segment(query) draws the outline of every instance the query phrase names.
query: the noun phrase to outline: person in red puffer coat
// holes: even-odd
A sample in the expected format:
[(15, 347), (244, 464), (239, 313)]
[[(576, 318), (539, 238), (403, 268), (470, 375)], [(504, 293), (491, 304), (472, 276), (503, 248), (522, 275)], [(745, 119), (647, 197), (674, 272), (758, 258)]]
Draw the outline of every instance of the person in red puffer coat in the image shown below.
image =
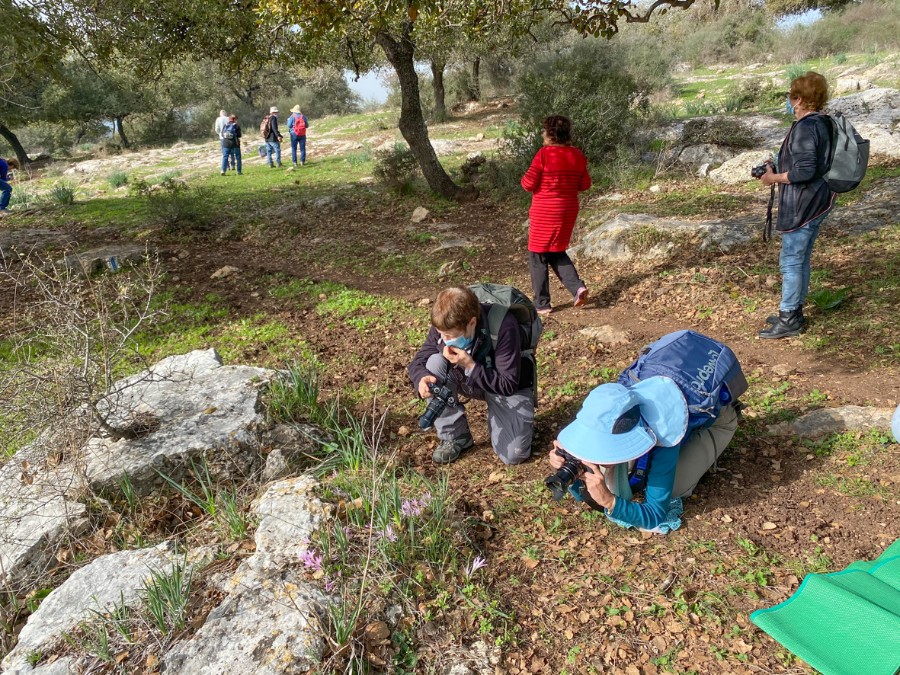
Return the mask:
[(537, 153), (521, 181), (522, 188), (533, 194), (529, 215), (530, 221), (528, 246), (530, 270), (534, 292), (534, 303), (539, 314), (548, 314), (552, 311), (550, 302), (548, 265), (573, 296), (575, 308), (584, 305), (588, 298), (588, 290), (566, 252), (579, 210), (578, 193), (591, 188), (591, 178), (587, 169), (587, 159), (579, 149), (571, 146), (572, 123), (566, 116), (554, 115), (544, 119), (542, 133), (544, 145)]

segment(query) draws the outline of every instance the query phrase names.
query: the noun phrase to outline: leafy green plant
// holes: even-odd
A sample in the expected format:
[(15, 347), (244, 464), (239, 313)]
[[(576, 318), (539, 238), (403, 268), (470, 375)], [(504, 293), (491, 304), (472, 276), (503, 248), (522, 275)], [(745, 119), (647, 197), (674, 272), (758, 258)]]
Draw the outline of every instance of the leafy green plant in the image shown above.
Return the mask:
[(247, 535), (250, 524), (246, 515), (241, 506), (238, 496), (235, 492), (227, 491), (221, 494), (222, 510), (221, 512), (229, 535), (232, 539), (236, 541), (244, 539)]
[(318, 370), (311, 364), (293, 363), (277, 378), (270, 383), (266, 401), (269, 417), (275, 422), (295, 422), (307, 420), (317, 420), (320, 414), (319, 395), (320, 390)]
[(115, 171), (109, 175), (108, 180), (109, 185), (114, 189), (120, 188), (128, 184), (129, 180), (128, 174), (124, 171)]
[(144, 606), (148, 613), (153, 626), (163, 634), (184, 629), (187, 613), (187, 608), (192, 582), (192, 570), (185, 561), (174, 563), (168, 572), (161, 570), (151, 570), (149, 579), (144, 581), (141, 595)]
[(71, 185), (62, 183), (54, 186), (49, 193), (50, 200), (54, 203), (61, 206), (69, 206), (75, 203), (75, 188)]
[(215, 518), (217, 511), (217, 503), (214, 485), (205, 459), (201, 459), (199, 464), (191, 460), (192, 473), (200, 488), (200, 494), (196, 493), (184, 483), (176, 481), (169, 476), (157, 470), (158, 475), (187, 499), (209, 515)]
[(826, 288), (817, 290), (808, 294), (808, 299), (815, 304), (817, 308), (823, 311), (833, 309), (839, 306), (850, 296), (851, 288), (845, 287), (840, 289), (836, 289)]
[(419, 170), (418, 162), (408, 147), (401, 143), (395, 143), (392, 148), (381, 150), (375, 153), (375, 168), (373, 174), (375, 178), (389, 189), (402, 194), (407, 194), (411, 192)]

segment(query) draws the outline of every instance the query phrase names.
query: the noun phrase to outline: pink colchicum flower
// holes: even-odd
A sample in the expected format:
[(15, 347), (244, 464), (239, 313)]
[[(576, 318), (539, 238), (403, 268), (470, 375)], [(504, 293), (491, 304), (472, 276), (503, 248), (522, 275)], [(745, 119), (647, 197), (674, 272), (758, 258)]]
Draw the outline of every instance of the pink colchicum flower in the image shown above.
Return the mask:
[(397, 536), (394, 530), (392, 525), (388, 524), (384, 529), (379, 531), (378, 534), (380, 538), (388, 540), (390, 542), (397, 542)]
[(484, 558), (480, 556), (476, 556), (472, 561), (466, 568), (466, 574), (467, 578), (471, 578), (474, 573), (478, 570), (482, 568), (487, 566), (487, 562)]
[(430, 503), (431, 499), (431, 492), (426, 492), (418, 499), (404, 500), (401, 506), (401, 513), (407, 517), (418, 517)]
[(322, 554), (317, 553), (313, 550), (307, 550), (300, 554), (300, 559), (304, 566), (314, 571), (318, 571), (322, 569), (322, 565), (324, 559)]

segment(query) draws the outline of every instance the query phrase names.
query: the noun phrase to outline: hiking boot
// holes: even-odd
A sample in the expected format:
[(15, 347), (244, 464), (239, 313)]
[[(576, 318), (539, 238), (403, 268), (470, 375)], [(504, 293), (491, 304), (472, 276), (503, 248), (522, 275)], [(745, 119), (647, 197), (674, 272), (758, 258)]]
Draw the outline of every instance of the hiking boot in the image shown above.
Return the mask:
[(775, 339), (799, 335), (805, 329), (805, 323), (803, 319), (801, 310), (795, 310), (791, 311), (779, 311), (778, 316), (775, 322), (771, 327), (760, 332), (759, 337), (765, 339)]
[(278, 164), (277, 162), (277, 168), (282, 168), (283, 164), (279, 162)]
[(220, 174), (221, 176), (225, 176), (226, 174), (226, 172), (225, 171), (221, 171)]
[[(774, 325), (777, 321), (779, 317), (778, 313), (769, 315), (766, 319), (766, 323), (770, 325)], [(800, 319), (804, 325), (807, 323), (806, 319), (803, 313), (803, 304), (797, 310), (800, 316)]]
[(469, 436), (464, 438), (441, 441), (433, 453), (433, 461), (438, 464), (448, 464), (456, 460), (464, 450), (471, 448), (474, 443), (472, 438)]
[(580, 307), (584, 305), (588, 299), (589, 295), (589, 290), (585, 287), (581, 287), (577, 292), (574, 300), (573, 307)]

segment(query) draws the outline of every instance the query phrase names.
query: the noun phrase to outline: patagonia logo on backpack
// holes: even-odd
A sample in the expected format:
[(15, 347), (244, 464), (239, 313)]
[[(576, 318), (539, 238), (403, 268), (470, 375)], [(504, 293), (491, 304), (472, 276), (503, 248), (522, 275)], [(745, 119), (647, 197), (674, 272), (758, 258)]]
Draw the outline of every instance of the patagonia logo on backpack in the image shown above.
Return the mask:
[(265, 140), (269, 135), (271, 130), (270, 119), (270, 115), (266, 115), (261, 122), (259, 128), (260, 133)]
[(831, 155), (828, 162), (828, 170), (823, 177), (831, 190), (838, 193), (848, 192), (856, 188), (862, 181), (866, 173), (870, 149), (868, 140), (862, 138), (849, 121), (839, 112), (832, 115), (826, 115), (831, 129)]
[(468, 286), (480, 302), (491, 305), (488, 317), (488, 328), (492, 346), (496, 349), (497, 341), (501, 324), (508, 313), (512, 313), (518, 321), (520, 329), (522, 358), (530, 363), (534, 398), (536, 403), (537, 391), (537, 373), (535, 357), (535, 350), (543, 330), (543, 324), (531, 300), (519, 290), (511, 286), (488, 283), (481, 283)]

